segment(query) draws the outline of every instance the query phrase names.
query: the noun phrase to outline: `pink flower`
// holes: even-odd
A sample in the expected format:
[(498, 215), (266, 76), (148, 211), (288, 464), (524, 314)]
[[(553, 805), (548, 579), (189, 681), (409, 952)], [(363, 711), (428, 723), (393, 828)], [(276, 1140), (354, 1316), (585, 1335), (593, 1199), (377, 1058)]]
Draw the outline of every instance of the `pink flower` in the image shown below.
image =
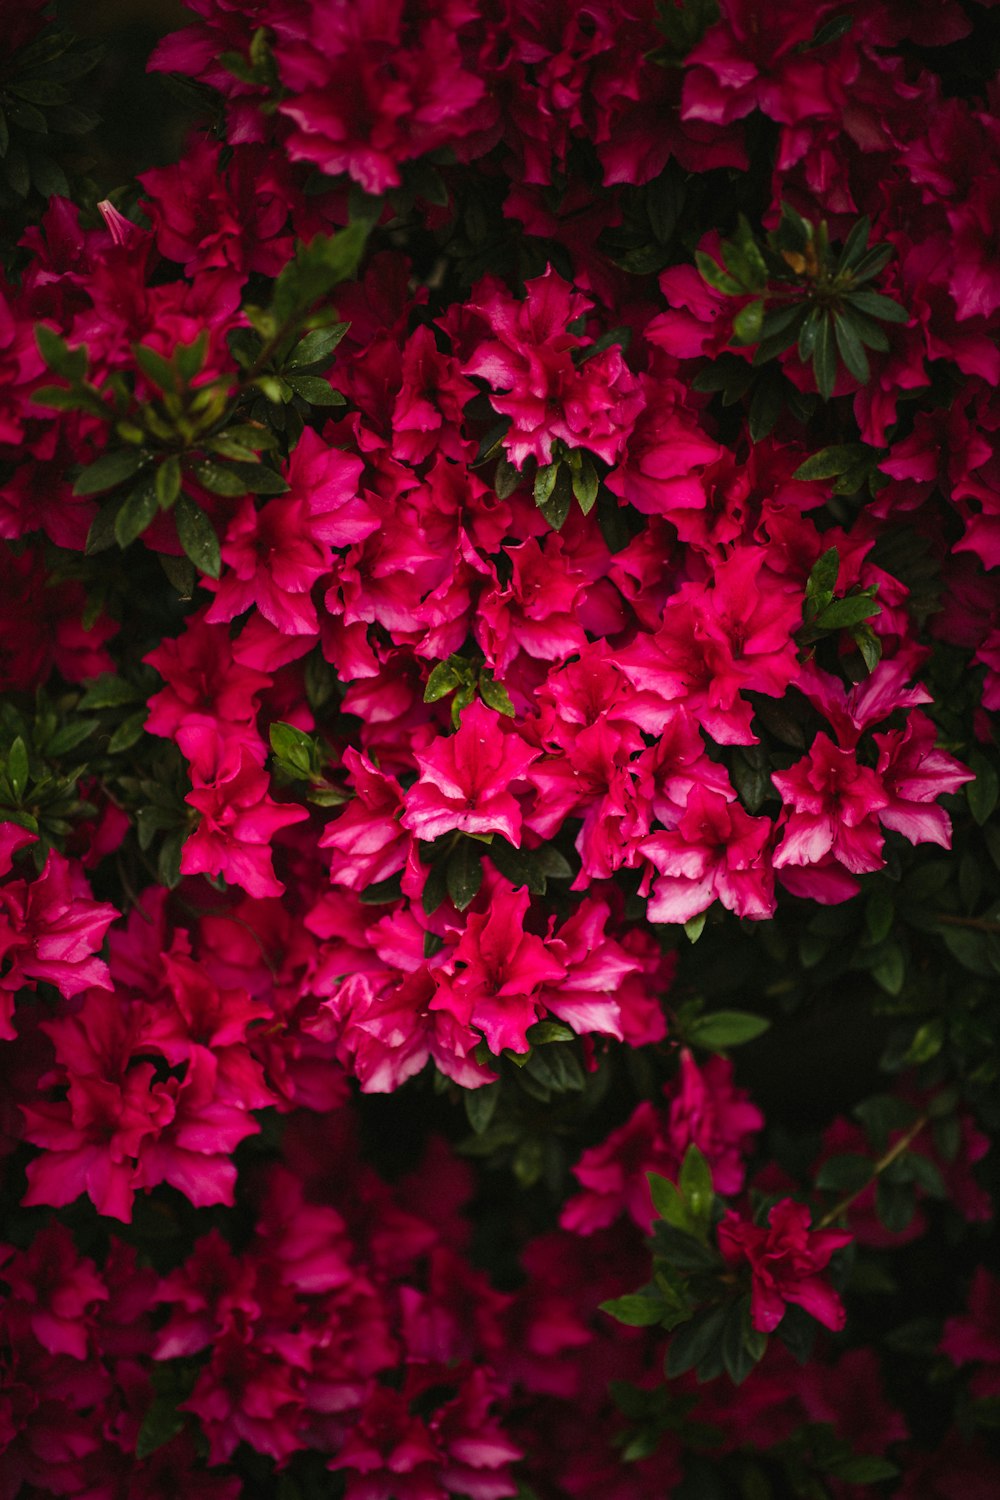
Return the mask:
[(42, 1346), (52, 1354), (67, 1354), (78, 1360), (86, 1359), (94, 1328), (95, 1303), (108, 1300), (109, 1292), (93, 1261), (79, 1256), (69, 1229), (55, 1221), (39, 1231), (30, 1247), (3, 1265), (3, 1247), (0, 1247), (0, 1277), (8, 1283), (11, 1295), (26, 1312), (32, 1331)]
[(850, 1233), (830, 1229), (812, 1230), (809, 1208), (785, 1198), (769, 1211), (767, 1227), (753, 1225), (730, 1209), (718, 1226), (719, 1247), (726, 1262), (733, 1267), (751, 1266), (751, 1319), (755, 1330), (770, 1333), (781, 1323), (787, 1303), (798, 1305), (832, 1331), (843, 1328), (846, 1315), (838, 1294), (820, 1277), (835, 1252), (852, 1242)]
[(562, 978), (566, 972), (560, 959), (541, 939), (523, 928), (530, 898), (525, 888), (515, 892), (498, 880), (486, 914), (470, 913), (463, 936), (453, 953), (454, 975), (443, 981), (430, 1005), (432, 1010), (448, 1010), (460, 1023), (480, 1029), (494, 1055), (507, 1048), (519, 1053), (528, 1050), (527, 1030), (540, 1015), (540, 988)]
[(0, 957), (5, 965), (0, 985), (0, 1038), (10, 1039), (14, 1034), (11, 1025), (14, 993), (23, 986), (35, 990), (38, 981), (51, 982), (63, 995), (71, 997), (92, 986), (112, 988), (107, 966), (95, 953), (100, 947), (108, 927), (119, 915), (111, 904), (94, 902), (83, 872), (53, 849), (40, 876), (33, 881), (17, 880), (0, 888)]
[(475, 288), (473, 308), (489, 325), (495, 338), (479, 342), (462, 371), (483, 378), (492, 389), (491, 404), (498, 413), (511, 417), (511, 428), (503, 442), (511, 462), (519, 468), (532, 456), (542, 465), (552, 461), (552, 442), (560, 439), (569, 449), (586, 448), (611, 464), (617, 461), (644, 401), (637, 379), (628, 371), (617, 345), (576, 365), (572, 352), (585, 350), (592, 340), (567, 328), (593, 306), (549, 266), (543, 276), (525, 282), (526, 300), (518, 303), (498, 282), (488, 281)]
[[(479, 106), (485, 95), (484, 80), (465, 67), (459, 33), (463, 23), (479, 18), (467, 5), (444, 0), (429, 7), (398, 0), (362, 0), (346, 9), (338, 0), (316, 0), (303, 24), (277, 43), (276, 54), (285, 96), (280, 109), (294, 124), (285, 146), (292, 160), (308, 160), (333, 177), (345, 171), (369, 193), (380, 194), (400, 184), (399, 164), (461, 140), (480, 124)], [(483, 122), (493, 113), (487, 107)]]
[(512, 845), (519, 846), (521, 834), (521, 804), (511, 790), (540, 752), (528, 746), (516, 731), (508, 727), (508, 721), (476, 699), (463, 712), (460, 726), (454, 735), (437, 737), (428, 751), (415, 753), (422, 774), (416, 784), (404, 795), (406, 809), (401, 818), (402, 825), (425, 843), (453, 830), (473, 834), (501, 833)]
[(182, 752), (192, 761), (191, 772), (194, 788), (185, 799), (202, 817), (183, 845), (180, 870), (185, 874), (220, 875), (257, 897), (282, 895), (284, 887), (274, 875), (269, 845), (276, 831), (307, 819), (308, 810), (293, 804), (276, 804), (268, 795), (269, 780), (245, 742), (224, 738), (213, 726), (192, 724), (178, 731), (177, 738)]
[(400, 816), (405, 805), (402, 791), (396, 778), (383, 773), (366, 757), (350, 747), (344, 753), (343, 761), (355, 792), (354, 798), (325, 829), (319, 840), (320, 847), (332, 849), (329, 874), (334, 883), (357, 891), (386, 879), (404, 867), (411, 840), (400, 824)]
[(751, 817), (738, 804), (701, 785), (695, 785), (675, 831), (655, 833), (641, 841), (639, 849), (658, 871), (648, 906), (649, 921), (683, 923), (705, 910), (717, 899), (738, 916), (759, 920), (771, 916), (775, 908), (771, 863), (766, 851), (773, 830), (769, 819)]
[(889, 801), (878, 813), (882, 825), (900, 833), (912, 843), (933, 842), (947, 849), (951, 848), (951, 822), (948, 814), (934, 803), (939, 796), (956, 792), (960, 786), (974, 779), (974, 773), (945, 751), (936, 748), (937, 730), (931, 720), (918, 710), (908, 714), (905, 728), (872, 736), (880, 749), (876, 770)]
[(839, 750), (825, 734), (817, 734), (809, 753), (786, 772), (774, 773), (772, 779), (788, 809), (783, 835), (773, 857), (774, 868), (819, 865), (828, 854), (853, 875), (881, 869), (883, 842), (876, 819), (891, 802), (877, 773), (858, 763), (854, 751)]

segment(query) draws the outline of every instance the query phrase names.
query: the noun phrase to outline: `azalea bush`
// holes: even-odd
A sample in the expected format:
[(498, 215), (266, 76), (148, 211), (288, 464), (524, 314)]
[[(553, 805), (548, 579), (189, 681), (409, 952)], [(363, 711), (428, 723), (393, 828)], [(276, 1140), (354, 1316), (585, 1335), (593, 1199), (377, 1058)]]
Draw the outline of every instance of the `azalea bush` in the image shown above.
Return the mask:
[(994, 0), (221, 0), (188, 0), (190, 25), (164, 36), (150, 58), (193, 122), (180, 159), (123, 182), (101, 180), (99, 55), (37, 0), (7, 0), (0, 78), (0, 1279), (0, 1500), (504, 1500), (993, 1499), (1000, 1491), (1000, 1272), (993, 1219), (1000, 1123), (1000, 588), (1000, 252), (1000, 33)]

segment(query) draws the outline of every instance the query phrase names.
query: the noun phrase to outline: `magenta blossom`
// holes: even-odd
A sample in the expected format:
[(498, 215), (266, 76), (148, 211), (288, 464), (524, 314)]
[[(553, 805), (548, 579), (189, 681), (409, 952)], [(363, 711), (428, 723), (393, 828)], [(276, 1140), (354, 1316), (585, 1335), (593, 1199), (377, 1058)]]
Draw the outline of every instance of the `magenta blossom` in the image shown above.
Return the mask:
[(775, 905), (771, 864), (767, 849), (773, 829), (769, 819), (750, 817), (739, 804), (703, 786), (695, 785), (675, 831), (656, 833), (641, 841), (640, 850), (658, 872), (647, 909), (651, 922), (682, 923), (706, 910), (717, 899), (736, 915), (759, 920), (773, 915)]
[(517, 847), (521, 837), (521, 805), (512, 790), (538, 755), (503, 718), (476, 699), (464, 710), (459, 728), (454, 735), (438, 737), (427, 751), (415, 754), (421, 770), (419, 781), (404, 795), (406, 808), (400, 822), (425, 843), (453, 830), (472, 834), (500, 833)]
[(787, 1303), (798, 1305), (826, 1327), (837, 1331), (844, 1326), (845, 1311), (838, 1295), (821, 1277), (834, 1253), (852, 1241), (849, 1232), (829, 1229), (812, 1230), (809, 1208), (785, 1198), (769, 1211), (767, 1228), (743, 1220), (730, 1209), (718, 1226), (719, 1247), (726, 1262), (734, 1268), (749, 1264), (752, 1278), (751, 1317), (754, 1328), (769, 1334), (782, 1321)]

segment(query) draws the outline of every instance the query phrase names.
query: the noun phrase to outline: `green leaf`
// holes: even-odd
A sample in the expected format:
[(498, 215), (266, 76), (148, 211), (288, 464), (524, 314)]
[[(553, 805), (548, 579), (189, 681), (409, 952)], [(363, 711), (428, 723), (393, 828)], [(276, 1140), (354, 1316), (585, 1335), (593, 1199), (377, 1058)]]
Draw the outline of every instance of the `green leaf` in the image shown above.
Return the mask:
[(873, 450), (860, 443), (834, 445), (821, 449), (803, 462), (795, 471), (792, 477), (797, 480), (816, 481), (834, 477), (846, 472), (861, 461), (869, 457), (874, 458)]
[(835, 630), (849, 628), (881, 614), (881, 607), (866, 592), (833, 600), (820, 611), (816, 618), (816, 625), (825, 630)]
[(113, 501), (102, 506), (90, 526), (84, 549), (85, 555), (90, 556), (108, 549), (116, 544), (115, 527), (118, 505)]
[(766, 1348), (766, 1339), (751, 1329), (749, 1318), (749, 1297), (742, 1297), (731, 1304), (723, 1330), (722, 1341), (722, 1358), (725, 1371), (735, 1385), (740, 1385), (751, 1372)]
[(844, 242), (837, 265), (837, 274), (853, 270), (865, 254), (870, 236), (871, 226), (870, 218), (865, 214), (855, 223)]
[(853, 285), (857, 286), (879, 274), (893, 257), (895, 251), (893, 245), (884, 243), (874, 246), (861, 258), (853, 269), (852, 275)]
[(815, 305), (809, 311), (799, 333), (797, 353), (800, 360), (803, 364), (808, 363), (815, 349), (817, 340), (821, 327), (826, 321), (824, 309)]
[(109, 491), (133, 476), (150, 461), (148, 455), (134, 448), (129, 448), (106, 453), (82, 470), (73, 485), (73, 494), (80, 496), (91, 496)]
[(841, 1460), (830, 1466), (830, 1471), (835, 1478), (852, 1485), (866, 1485), (897, 1477), (899, 1470), (897, 1466), (885, 1458), (873, 1455), (858, 1455)]
[(247, 493), (247, 487), (239, 471), (227, 465), (217, 464), (205, 459), (194, 466), (194, 476), (198, 483), (211, 493), (222, 497), (231, 498), (241, 497)]
[(559, 473), (560, 464), (558, 460), (547, 465), (539, 466), (536, 475), (533, 488), (533, 494), (536, 505), (540, 508), (546, 504), (552, 495)]
[(125, 549), (145, 531), (158, 512), (156, 479), (147, 477), (132, 490), (118, 510), (114, 523), (115, 536), (120, 548)]
[(764, 301), (756, 300), (743, 307), (733, 320), (733, 336), (730, 342), (739, 345), (749, 345), (757, 343), (760, 338), (764, 319)]
[(568, 468), (560, 464), (548, 466), (556, 470), (553, 487), (544, 502), (538, 501), (536, 492), (536, 501), (539, 510), (555, 531), (560, 531), (569, 514), (573, 498), (573, 491)]
[(833, 320), (832, 316), (823, 316), (817, 333), (815, 347), (812, 358), (813, 370), (818, 392), (824, 400), (829, 400), (832, 396), (836, 380), (837, 366)]
[(173, 365), (155, 350), (141, 343), (134, 343), (131, 348), (137, 364), (150, 383), (162, 393), (173, 392), (179, 388), (179, 373)]
[(700, 1226), (707, 1227), (710, 1220), (714, 1198), (713, 1183), (711, 1170), (703, 1154), (696, 1145), (692, 1144), (687, 1148), (682, 1165), (678, 1185), (693, 1219)]
[(155, 495), (158, 506), (164, 510), (170, 509), (176, 501), (181, 489), (181, 467), (179, 458), (175, 455), (170, 455), (158, 465), (155, 478)]
[(173, 511), (176, 523), (178, 538), (185, 554), (201, 572), (212, 578), (218, 578), (221, 570), (221, 559), (218, 538), (212, 523), (201, 509), (183, 493), (178, 498)]
[(646, 1173), (654, 1208), (664, 1222), (687, 1232), (691, 1228), (687, 1205), (679, 1189), (673, 1182), (657, 1173), (651, 1171)]
[(906, 965), (904, 955), (900, 947), (894, 943), (886, 943), (883, 948), (881, 956), (871, 970), (872, 976), (883, 990), (895, 997), (901, 993), (906, 975)]
[(683, 925), (685, 934), (692, 944), (697, 942), (704, 929), (707, 917), (707, 910), (687, 920)]
[(183, 1430), (187, 1415), (178, 1410), (176, 1399), (157, 1396), (149, 1406), (136, 1437), (135, 1454), (138, 1460), (144, 1459), (169, 1442)]
[(969, 769), (975, 772), (975, 780), (966, 784), (965, 791), (970, 811), (976, 823), (981, 827), (989, 820), (996, 807), (1000, 793), (1000, 780), (996, 769), (990, 760), (979, 751), (974, 751), (969, 757)]
[(269, 740), (272, 751), (283, 766), (300, 779), (310, 779), (319, 768), (317, 762), (318, 752), (312, 737), (295, 726), (282, 721), (275, 721), (269, 727)]
[(294, 257), (283, 269), (275, 282), (270, 311), (275, 324), (275, 332), (311, 309), (313, 305), (339, 284), (354, 276), (363, 255), (370, 227), (368, 222), (356, 220), (332, 236), (317, 234), (308, 243), (299, 247)]
[(147, 717), (146, 707), (129, 716), (120, 724), (109, 738), (107, 746), (107, 752), (113, 755), (129, 749), (139, 740), (142, 735)]
[(482, 884), (482, 870), (481, 853), (474, 842), (468, 839), (462, 839), (448, 858), (446, 870), (446, 884), (448, 895), (457, 910), (464, 911), (475, 898)]
[[(823, 552), (811, 570), (806, 584), (806, 596), (807, 600), (820, 602), (820, 607), (824, 607), (832, 598), (839, 574), (840, 560), (838, 548), (834, 545)], [(794, 477), (802, 477), (800, 469)]]
[(837, 346), (844, 364), (851, 375), (863, 385), (870, 379), (870, 367), (864, 347), (851, 325), (847, 313), (835, 317), (834, 323)]
[(863, 624), (856, 627), (853, 632), (853, 638), (859, 650), (868, 672), (873, 673), (880, 660), (882, 649), (880, 640), (868, 625)]
[(429, 676), (424, 690), (423, 701), (428, 704), (437, 701), (455, 691), (463, 680), (459, 672), (450, 660), (436, 663)]
[(482, 1087), (464, 1090), (464, 1106), (469, 1123), (475, 1134), (481, 1135), (488, 1129), (495, 1115), (501, 1092), (500, 1081)]
[(288, 384), (295, 393), (311, 405), (318, 406), (341, 406), (347, 403), (343, 393), (333, 388), (325, 378), (317, 375), (287, 375), (286, 379)]
[(86, 374), (89, 358), (89, 352), (86, 345), (78, 345), (70, 348), (59, 334), (43, 323), (35, 324), (35, 338), (40, 352), (48, 367), (63, 378), (71, 382), (76, 382)]
[(871, 317), (884, 321), (899, 323), (909, 322), (910, 315), (908, 311), (888, 296), (868, 290), (853, 291), (845, 298), (845, 302)]
[(145, 700), (145, 695), (140, 689), (122, 678), (110, 673), (103, 673), (88, 685), (77, 705), (77, 710), (91, 710), (122, 706)]
[(326, 327), (311, 330), (297, 343), (284, 367), (286, 371), (293, 371), (326, 364), (350, 327), (348, 322), (338, 322)]
[(572, 490), (584, 515), (588, 515), (596, 502), (599, 489), (599, 480), (593, 463), (589, 456), (585, 456), (578, 470), (572, 473)]
[(648, 1327), (659, 1323), (663, 1315), (664, 1307), (660, 1299), (654, 1295), (645, 1295), (641, 1293), (633, 1293), (603, 1302), (599, 1306), (599, 1310), (608, 1314), (619, 1322), (631, 1327)]
[(515, 708), (504, 685), (497, 682), (489, 672), (483, 672), (479, 679), (479, 690), (482, 700), (495, 711), (507, 717), (515, 717)]
[(738, 296), (743, 294), (744, 289), (740, 282), (726, 272), (713, 257), (701, 251), (695, 251), (696, 266), (704, 281), (716, 290), (726, 295)]
[(728, 1315), (728, 1304), (699, 1310), (690, 1321), (676, 1329), (671, 1336), (665, 1367), (668, 1376), (674, 1378), (693, 1368), (701, 1366), (708, 1355), (717, 1354), (721, 1363), (721, 1344), (724, 1328)]
[(19, 803), (27, 786), (29, 772), (29, 760), (24, 740), (19, 734), (12, 742), (7, 758), (7, 773), (16, 799)]
[(770, 1026), (770, 1021), (761, 1016), (736, 1010), (721, 1010), (698, 1017), (689, 1027), (686, 1038), (691, 1044), (713, 1051), (717, 1051), (748, 1043), (764, 1033)]
[(902, 1060), (904, 1065), (914, 1067), (929, 1061), (939, 1054), (946, 1038), (946, 1029), (944, 1020), (940, 1017), (934, 1017), (918, 1027)]

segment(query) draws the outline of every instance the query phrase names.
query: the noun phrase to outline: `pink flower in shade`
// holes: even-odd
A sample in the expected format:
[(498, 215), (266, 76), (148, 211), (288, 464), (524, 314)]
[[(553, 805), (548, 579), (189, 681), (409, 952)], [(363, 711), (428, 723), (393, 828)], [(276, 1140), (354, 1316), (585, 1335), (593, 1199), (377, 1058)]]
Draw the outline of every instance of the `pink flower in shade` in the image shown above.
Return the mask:
[(109, 1292), (93, 1261), (79, 1256), (70, 1233), (63, 1224), (53, 1222), (38, 1232), (29, 1248), (3, 1264), (4, 1247), (0, 1247), (0, 1278), (8, 1283), (11, 1296), (26, 1313), (33, 1334), (49, 1353), (69, 1355), (78, 1360), (86, 1359), (94, 1326), (95, 1303), (108, 1300)]
[(343, 1030), (342, 1047), (364, 1092), (392, 1092), (408, 1078), (417, 1075), (431, 1058), (439, 1071), (464, 1088), (476, 1088), (493, 1081), (495, 1075), (473, 1058), (481, 1037), (449, 1009), (435, 1008), (439, 984), (424, 965), (377, 992), (365, 980), (346, 986), (347, 994), (325, 1003), (319, 1010), (334, 1013), (347, 1002), (350, 1009)]
[(978, 1400), (1000, 1397), (1000, 1282), (985, 1266), (979, 1265), (974, 1273), (968, 1295), (967, 1312), (951, 1317), (946, 1321), (939, 1348), (956, 1367), (971, 1364), (978, 1366), (969, 1383), (973, 1394)]
[(806, 14), (791, 0), (720, 0), (720, 18), (687, 57), (681, 114), (684, 120), (700, 120), (722, 125), (749, 114), (755, 107), (773, 119), (789, 125), (814, 116), (841, 115), (847, 103), (844, 70), (835, 53), (815, 57), (804, 49), (826, 16), (837, 8), (838, 0), (822, 0)]
[(396, 778), (382, 772), (366, 757), (350, 747), (344, 752), (343, 762), (356, 795), (328, 826), (319, 839), (319, 847), (331, 849), (330, 876), (332, 882), (357, 891), (388, 878), (404, 867), (412, 839), (400, 826), (400, 816), (405, 805), (402, 791)]
[(293, 804), (278, 805), (268, 796), (269, 778), (245, 743), (223, 737), (213, 725), (189, 725), (178, 731), (177, 741), (189, 761), (194, 788), (185, 799), (202, 817), (185, 842), (181, 858), (181, 873), (221, 876), (256, 897), (279, 896), (285, 890), (274, 874), (269, 845), (276, 831), (309, 818), (307, 809)]
[(510, 461), (519, 468), (532, 456), (540, 465), (551, 462), (553, 441), (560, 440), (570, 449), (586, 448), (609, 463), (615, 463), (645, 402), (638, 382), (625, 365), (620, 348), (614, 346), (578, 365), (573, 360), (573, 350), (584, 350), (592, 340), (567, 328), (594, 305), (549, 266), (544, 275), (525, 282), (526, 300), (516, 301), (499, 282), (488, 280), (476, 287), (472, 307), (488, 324), (495, 337), (480, 341), (462, 373), (482, 377), (495, 393), (489, 398), (496, 412), (511, 418), (511, 427), (503, 441)]
[(465, 407), (478, 394), (475, 385), (462, 374), (457, 359), (438, 350), (432, 329), (422, 324), (408, 338), (402, 352), (401, 383), (392, 411), (393, 456), (404, 463), (416, 465), (439, 453), (459, 463), (468, 457), (468, 442), (461, 435)]
[(155, 1080), (157, 1070), (151, 1062), (135, 1060), (141, 1048), (141, 1017), (117, 996), (92, 988), (79, 1012), (42, 1024), (53, 1041), (60, 1070), (55, 1080), (68, 1091), (63, 1099), (22, 1105), (26, 1140), (45, 1149), (43, 1154), (27, 1165), (29, 1188), (23, 1203), (62, 1207), (86, 1192), (100, 1213), (128, 1222), (137, 1181), (137, 1160), (145, 1143), (173, 1117), (173, 1101)]
[(22, 987), (34, 989), (40, 980), (54, 985), (63, 995), (71, 998), (91, 986), (112, 987), (106, 963), (95, 955), (111, 922), (120, 915), (112, 904), (94, 902), (83, 871), (54, 850), (50, 852), (41, 875), (32, 881), (18, 880), (0, 888), (0, 959), (5, 967), (0, 984), (0, 1038), (11, 1039), (14, 1034), (11, 1024), (14, 994)]
[(726, 451), (698, 423), (696, 413), (684, 408), (687, 391), (678, 381), (655, 381), (649, 376), (640, 377), (646, 402), (626, 443), (622, 460), (606, 480), (609, 489), (644, 514), (661, 514), (673, 519), (674, 512), (690, 508), (704, 509), (707, 499), (703, 477), (705, 467), (716, 464)]
[(12, 870), (14, 857), (22, 849), (38, 841), (37, 835), (12, 822), (0, 822), (0, 877), (7, 875)]
[(153, 224), (158, 249), (164, 257), (183, 266), (187, 277), (206, 269), (229, 272), (244, 280), (251, 271), (276, 277), (292, 254), (293, 238), (287, 231), (289, 206), (296, 194), (282, 156), (258, 146), (237, 144), (227, 148), (225, 165), (220, 167), (221, 147), (204, 137), (195, 137), (178, 164), (147, 171), (138, 178), (149, 197), (146, 207)]
[(562, 660), (583, 647), (587, 638), (578, 616), (584, 592), (584, 579), (571, 570), (563, 540), (557, 533), (551, 533), (540, 542), (533, 538), (503, 550), (511, 569), (508, 583), (485, 590), (479, 601), (472, 629), (490, 667), (502, 675), (522, 651), (541, 661)]
[(452, 956), (454, 971), (450, 978), (444, 978), (431, 1004), (431, 1009), (448, 1011), (461, 1025), (474, 1027), (483, 1033), (492, 1052), (498, 1055), (505, 1047), (519, 1053), (528, 1050), (526, 1031), (540, 1017), (540, 989), (565, 975), (564, 965), (541, 939), (523, 928), (530, 901), (526, 888), (516, 891), (497, 880), (487, 913), (470, 913), (464, 933)]
[[(237, 1173), (231, 1156), (242, 1139), (259, 1132), (260, 1126), (248, 1112), (254, 1096), (230, 1100), (220, 1088), (218, 1070), (212, 1053), (201, 1047), (191, 1053), (182, 1079), (171, 1077), (158, 1088), (171, 1106), (154, 1137), (143, 1143), (137, 1167), (136, 1187), (150, 1188), (166, 1181), (185, 1195), (195, 1207), (233, 1203)], [(268, 1093), (266, 1103), (274, 1098)]]
[(717, 1227), (719, 1247), (726, 1262), (734, 1268), (749, 1264), (751, 1271), (751, 1319), (755, 1329), (769, 1334), (780, 1324), (788, 1304), (796, 1304), (829, 1329), (836, 1331), (844, 1327), (845, 1311), (837, 1293), (820, 1277), (835, 1252), (852, 1242), (849, 1232), (829, 1229), (812, 1230), (809, 1208), (786, 1198), (770, 1209), (766, 1228), (743, 1220), (730, 1209)]
[(0, 691), (33, 691), (47, 679), (53, 667), (68, 681), (75, 683), (115, 669), (115, 664), (105, 645), (117, 632), (117, 625), (103, 614), (85, 627), (86, 595), (82, 585), (72, 580), (59, 581), (58, 587), (48, 573), (41, 548), (30, 545), (17, 554), (8, 547), (0, 548)]
[(255, 722), (260, 694), (273, 680), (267, 674), (239, 664), (233, 656), (229, 631), (225, 625), (207, 623), (202, 612), (187, 619), (182, 634), (175, 638), (167, 638), (143, 659), (160, 673), (167, 685), (149, 699), (149, 712), (145, 726), (147, 732), (170, 738), (188, 721), (202, 722), (208, 717), (222, 724), (249, 727)]
[(974, 773), (946, 752), (936, 747), (937, 731), (932, 721), (920, 711), (913, 711), (908, 716), (905, 728), (872, 736), (880, 750), (876, 773), (889, 800), (878, 816), (882, 825), (903, 835), (912, 843), (933, 842), (946, 849), (951, 848), (951, 821), (947, 813), (934, 803), (939, 796), (956, 792), (964, 784), (974, 779)]
[(192, 1393), (180, 1408), (198, 1416), (209, 1443), (209, 1464), (225, 1463), (241, 1441), (281, 1463), (306, 1445), (301, 1434), (303, 1401), (299, 1372), (263, 1330), (236, 1311), (223, 1331), (215, 1338), (209, 1363), (202, 1369)]
[(679, 1072), (663, 1090), (668, 1102), (668, 1121), (665, 1133), (679, 1166), (690, 1144), (696, 1145), (710, 1164), (716, 1191), (726, 1196), (742, 1191), (745, 1175), (745, 1162), (758, 1132), (764, 1127), (764, 1117), (745, 1090), (734, 1086), (732, 1061), (718, 1056), (711, 1056), (701, 1068), (687, 1048), (681, 1050)]
[(538, 758), (539, 752), (526, 744), (505, 718), (475, 699), (463, 712), (460, 725), (454, 734), (437, 738), (426, 752), (415, 754), (421, 773), (418, 781), (405, 795), (405, 809), (400, 822), (422, 841), (429, 842), (447, 832), (458, 831), (470, 834), (500, 833), (512, 844), (519, 847), (521, 835), (521, 804), (510, 788), (518, 784), (530, 764)]
[(772, 868), (767, 850), (773, 828), (769, 819), (751, 817), (736, 803), (701, 785), (695, 785), (675, 831), (654, 833), (641, 841), (639, 850), (658, 872), (648, 905), (649, 921), (681, 924), (709, 907), (716, 899), (738, 916), (759, 920), (772, 916), (775, 908)]
[(276, 45), (275, 53), (285, 94), (280, 110), (294, 125), (284, 145), (291, 159), (310, 161), (331, 177), (345, 172), (368, 193), (379, 194), (400, 184), (399, 164), (461, 140), (488, 122), (494, 110), (485, 100), (485, 80), (465, 67), (459, 31), (468, 22), (482, 23), (475, 9), (459, 0), (439, 0), (430, 6), (407, 0), (361, 0), (347, 8), (338, 0), (316, 0), (304, 20)]
[(882, 868), (883, 838), (878, 825), (878, 817), (891, 803), (879, 775), (858, 763), (855, 752), (838, 749), (824, 732), (817, 735), (808, 754), (787, 771), (773, 774), (772, 780), (780, 792), (787, 811), (782, 839), (773, 856), (774, 869), (818, 865), (829, 855), (851, 874), (867, 873)]
[(745, 1160), (765, 1120), (744, 1089), (734, 1087), (731, 1061), (715, 1056), (700, 1069), (689, 1050), (682, 1049), (678, 1074), (663, 1090), (668, 1103), (666, 1111), (644, 1100), (625, 1123), (598, 1145), (585, 1151), (573, 1171), (584, 1190), (567, 1203), (560, 1221), (563, 1228), (587, 1235), (609, 1224), (625, 1211), (645, 1233), (652, 1227), (655, 1215), (646, 1175), (652, 1171), (676, 1182), (688, 1147), (695, 1144), (709, 1163), (717, 1192), (728, 1195), (741, 1191), (745, 1176)]

